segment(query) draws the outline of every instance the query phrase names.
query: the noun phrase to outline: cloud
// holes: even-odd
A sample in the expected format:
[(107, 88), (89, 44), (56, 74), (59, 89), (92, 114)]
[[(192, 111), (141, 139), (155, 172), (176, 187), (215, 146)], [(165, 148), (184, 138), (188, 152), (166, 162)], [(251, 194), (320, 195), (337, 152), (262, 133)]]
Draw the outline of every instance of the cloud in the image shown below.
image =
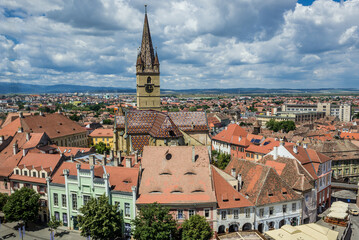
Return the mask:
[[(337, 2), (325, 0), (316, 0), (311, 6), (304, 6), (293, 0), (246, 0), (234, 1), (206, 0), (190, 1), (186, 0), (170, 1), (153, 0), (148, 7), (148, 14), (153, 43), (157, 47), (161, 65), (161, 87), (174, 89), (191, 88), (219, 88), (242, 87), (292, 88), (343, 87), (359, 87), (359, 73), (354, 70), (359, 68), (359, 20), (357, 16), (359, 9), (359, 0), (348, 0), (341, 4)], [(47, 1), (43, 0), (23, 1), (0, 1), (0, 81), (18, 81), (45, 84), (68, 83), (66, 84), (104, 85), (135, 88), (135, 65), (137, 50), (140, 45), (144, 13), (143, 1), (135, 0), (94, 0), (90, 2), (75, 0), (61, 0)]]

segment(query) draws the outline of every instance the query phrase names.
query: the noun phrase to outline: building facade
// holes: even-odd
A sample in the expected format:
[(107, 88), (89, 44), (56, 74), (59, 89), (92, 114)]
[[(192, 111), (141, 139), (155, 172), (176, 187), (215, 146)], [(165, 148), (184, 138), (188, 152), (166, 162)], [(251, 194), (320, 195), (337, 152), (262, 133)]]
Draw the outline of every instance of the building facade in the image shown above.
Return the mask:
[(123, 215), (124, 222), (123, 229), (124, 237), (130, 238), (131, 224), (131, 220), (135, 218), (136, 212), (135, 206), (138, 175), (139, 168), (131, 168), (108, 166), (84, 164), (83, 165), (71, 162), (65, 162), (53, 176), (52, 178), (47, 178), (48, 195), (51, 196), (49, 203), (50, 214), (58, 220), (62, 221), (64, 226), (66, 226), (70, 229), (78, 229), (78, 217), (80, 208), (92, 198), (96, 198), (105, 194), (112, 205), (118, 204), (119, 208), (119, 214)]

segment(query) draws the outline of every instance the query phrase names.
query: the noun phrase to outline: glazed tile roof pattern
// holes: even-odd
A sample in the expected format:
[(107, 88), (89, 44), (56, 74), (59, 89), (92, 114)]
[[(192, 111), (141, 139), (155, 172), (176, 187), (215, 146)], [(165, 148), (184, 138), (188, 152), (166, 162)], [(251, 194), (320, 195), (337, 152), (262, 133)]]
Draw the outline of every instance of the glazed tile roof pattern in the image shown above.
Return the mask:
[(157, 116), (158, 112), (150, 110), (148, 111), (133, 110), (131, 111), (126, 112), (126, 121), (127, 125), (126, 126), (128, 135), (129, 134), (148, 134), (152, 127)]
[(278, 174), (272, 167), (267, 166), (252, 161), (242, 160), (232, 160), (228, 165), (225, 170), (226, 173), (230, 174), (232, 168), (236, 169), (236, 174), (241, 174), (243, 184), (240, 192), (244, 195), (248, 195), (248, 200), (252, 202), (257, 206), (259, 206), (274, 203), (297, 200), (301, 199), (301, 196), (294, 191)]
[(117, 128), (125, 128), (125, 116), (116, 116), (116, 120)]
[(219, 209), (238, 208), (244, 207), (253, 206), (253, 203), (252, 203), (247, 199), (245, 197), (242, 193), (239, 192), (230, 185), (217, 171), (223, 171), (221, 170), (216, 168), (212, 166), (211, 165), (213, 180), (217, 201), (218, 207)]
[(144, 146), (149, 146), (149, 142), (150, 136), (148, 135), (131, 135), (130, 137), (131, 139), (132, 149), (136, 151), (141, 151), (142, 153)]
[(158, 113), (151, 129), (149, 132), (150, 135), (157, 138), (166, 138), (179, 137), (183, 136), (182, 134), (177, 127), (173, 122), (170, 117), (164, 114)]
[[(158, 147), (144, 146), (142, 161), (141, 159), (143, 170), (141, 182), (139, 189), (139, 197), (136, 204), (146, 204), (156, 202), (163, 204), (216, 203), (216, 199), (214, 189), (212, 183), (208, 151), (206, 147), (202, 146), (193, 147), (189, 146), (166, 146)], [(195, 160), (192, 160), (192, 155)]]
[(208, 131), (208, 127), (206, 113), (204, 112), (188, 112), (182, 111), (184, 112), (169, 112), (168, 114), (173, 121), (176, 126), (181, 130), (185, 132), (206, 131)]

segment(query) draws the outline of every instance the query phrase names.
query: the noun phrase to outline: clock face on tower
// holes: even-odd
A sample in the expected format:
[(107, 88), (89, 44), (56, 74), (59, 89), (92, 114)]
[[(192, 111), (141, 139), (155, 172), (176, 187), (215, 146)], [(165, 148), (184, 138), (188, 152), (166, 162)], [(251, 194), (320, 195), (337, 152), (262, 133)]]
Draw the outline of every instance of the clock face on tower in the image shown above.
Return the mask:
[(145, 87), (146, 92), (148, 93), (152, 93), (154, 89), (153, 84), (146, 84)]

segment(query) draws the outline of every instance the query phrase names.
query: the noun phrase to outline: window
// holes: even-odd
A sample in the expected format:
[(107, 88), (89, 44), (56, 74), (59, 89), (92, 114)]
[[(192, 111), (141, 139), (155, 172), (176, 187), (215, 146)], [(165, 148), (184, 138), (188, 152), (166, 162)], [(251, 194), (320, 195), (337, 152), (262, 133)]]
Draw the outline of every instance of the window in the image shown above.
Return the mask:
[(221, 218), (222, 220), (226, 220), (227, 211), (221, 211)]
[(20, 174), (18, 168), (16, 171), (16, 175), (19, 175)]
[(354, 168), (353, 171), (355, 173), (357, 173), (357, 168)]
[(269, 214), (270, 216), (273, 215), (274, 211), (274, 209), (275, 208), (271, 207), (269, 209)]
[(72, 206), (73, 210), (77, 210), (77, 194), (72, 194)]
[(19, 188), (19, 183), (15, 182), (13, 182), (13, 187), (15, 190)]
[(259, 216), (262, 217), (264, 216), (264, 209), (262, 207), (259, 211)]
[(126, 217), (130, 217), (130, 204), (129, 203), (125, 203), (125, 215)]
[(62, 215), (63, 219), (63, 225), (66, 226), (67, 226), (68, 223), (67, 218), (67, 213), (63, 213), (63, 217)]
[(37, 177), (36, 174), (36, 172), (34, 170), (32, 173), (32, 177)]
[(234, 219), (238, 219), (239, 218), (239, 214), (238, 210), (234, 210), (234, 214), (233, 212), (234, 216)]
[(246, 215), (246, 218), (249, 218), (250, 216), (250, 210), (248, 207), (245, 211)]
[(28, 171), (24, 171), (24, 176), (28, 176)]
[(45, 173), (42, 173), (41, 176), (42, 178), (46, 178), (46, 177)]
[(292, 203), (292, 211), (296, 211), (296, 203)]
[(90, 196), (86, 195), (84, 195), (83, 198), (83, 203), (84, 205), (90, 200)]
[(177, 219), (183, 219), (184, 218), (183, 211), (184, 210), (177, 210)]
[(56, 193), (53, 194), (54, 200), (54, 206), (58, 206), (58, 194)]
[(61, 195), (62, 201), (62, 207), (67, 207), (67, 202), (66, 195), (64, 194)]
[(189, 217), (193, 216), (194, 214), (195, 216), (195, 210), (191, 209), (189, 211)]
[(151, 77), (148, 77), (147, 80), (147, 84), (150, 84), (151, 82)]
[(205, 217), (205, 218), (209, 218), (210, 216), (210, 210), (209, 209), (205, 209), (205, 215), (204, 213)]
[(39, 192), (41, 193), (45, 193), (46, 192), (45, 187), (46, 186), (39, 186)]
[(4, 188), (7, 189), (8, 189), (8, 185), (7, 182), (4, 182)]
[(282, 207), (283, 211), (283, 213), (286, 213), (287, 211), (287, 205), (285, 203)]
[(349, 168), (345, 169), (345, 174), (348, 174), (349, 172)]

